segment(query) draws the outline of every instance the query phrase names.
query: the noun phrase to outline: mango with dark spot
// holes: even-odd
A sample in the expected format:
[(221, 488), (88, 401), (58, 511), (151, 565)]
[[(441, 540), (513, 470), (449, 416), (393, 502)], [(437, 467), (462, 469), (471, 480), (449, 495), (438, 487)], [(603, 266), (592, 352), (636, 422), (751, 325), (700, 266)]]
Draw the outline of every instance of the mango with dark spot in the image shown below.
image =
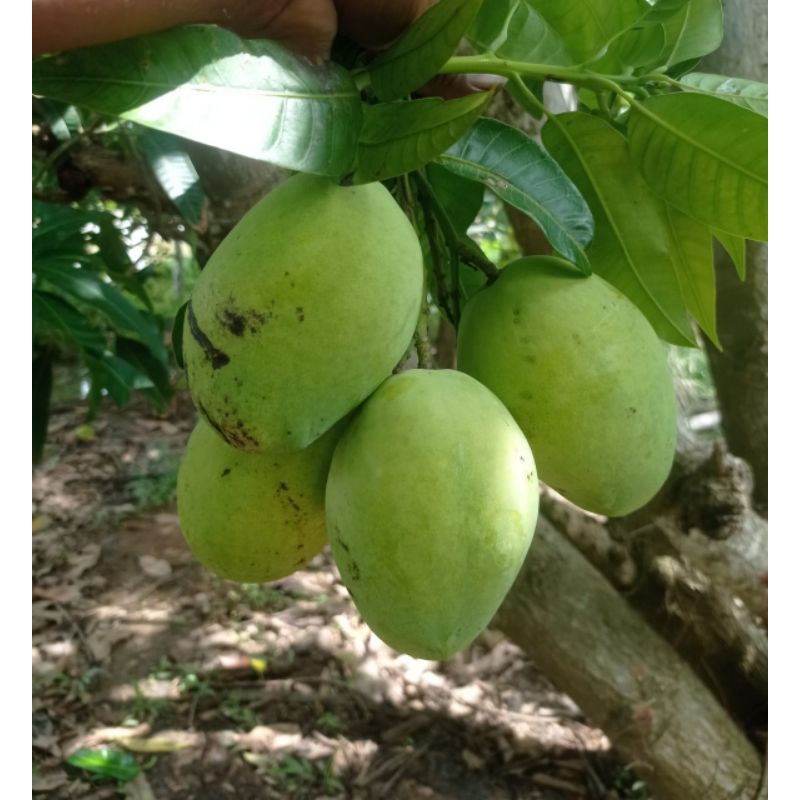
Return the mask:
[(190, 437), (178, 474), (177, 497), (181, 529), (191, 551), (206, 567), (221, 577), (242, 582), (266, 582), (285, 577), (319, 553), (325, 543), (324, 496), (326, 478), (334, 447), (346, 423), (340, 424), (308, 448), (297, 453), (276, 456), (248, 453), (227, 444), (201, 419)]
[(411, 370), (388, 378), (358, 411), (335, 451), (326, 488), (326, 518), (331, 537), (331, 548), (343, 580), (365, 621), (378, 636), (396, 649), (421, 658), (444, 659), (468, 645), (488, 624), (515, 580), (530, 545), (538, 514), (538, 483), (533, 456), (524, 435), (502, 403), (489, 390), (465, 374), (450, 370)]
[(414, 229), (387, 189), (378, 183), (343, 188), (327, 178), (299, 173), (278, 186), (247, 213), (215, 251), (194, 286), (184, 331), (184, 355), (192, 397), (205, 418), (232, 444), (250, 452), (295, 452), (309, 445), (362, 402), (391, 373), (411, 342), (421, 303), (423, 288), (422, 254)]
[(458, 368), (481, 381), (503, 401), (528, 437), (541, 478), (577, 505), (605, 516), (622, 516), (642, 506), (653, 497), (666, 480), (672, 464), (677, 434), (677, 409), (666, 349), (644, 316), (626, 297), (597, 275), (582, 277), (573, 266), (555, 257), (523, 258), (506, 267), (493, 285), (475, 295), (465, 307), (458, 335)]

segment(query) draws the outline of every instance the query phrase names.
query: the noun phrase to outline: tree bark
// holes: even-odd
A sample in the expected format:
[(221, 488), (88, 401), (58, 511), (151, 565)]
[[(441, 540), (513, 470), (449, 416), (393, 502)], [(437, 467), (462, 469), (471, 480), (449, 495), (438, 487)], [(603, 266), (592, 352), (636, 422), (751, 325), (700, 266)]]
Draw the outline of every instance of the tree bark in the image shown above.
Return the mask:
[[(768, 451), (767, 390), (768, 386), (767, 317), (767, 245), (762, 243), (747, 242), (747, 280), (743, 283), (739, 281), (730, 258), (720, 247), (715, 255), (718, 292), (718, 332), (723, 349), (721, 353), (707, 340), (705, 346), (717, 392), (723, 431), (731, 451), (752, 465), (755, 477), (754, 502), (759, 513), (767, 515)], [(724, 39), (722, 47), (703, 61), (702, 70), (767, 82), (767, 0), (724, 0)]]
[(544, 518), (540, 518), (531, 552), (515, 584), (498, 613), (494, 624), (527, 652), (541, 670), (576, 701), (592, 720), (606, 732), (623, 756), (631, 761), (658, 800), (722, 800), (761, 797), (762, 762), (756, 750), (690, 667), (627, 603), (611, 584)]

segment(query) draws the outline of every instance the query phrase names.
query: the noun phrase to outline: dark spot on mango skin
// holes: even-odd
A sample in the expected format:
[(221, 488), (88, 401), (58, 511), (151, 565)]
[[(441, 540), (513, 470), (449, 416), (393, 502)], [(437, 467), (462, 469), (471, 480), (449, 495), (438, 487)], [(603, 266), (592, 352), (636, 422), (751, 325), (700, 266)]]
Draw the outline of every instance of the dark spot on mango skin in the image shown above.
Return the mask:
[(342, 549), (348, 553), (350, 552), (350, 550), (348, 546), (342, 539), (337, 536), (336, 538), (336, 542), (342, 547)]
[(232, 421), (227, 414), (220, 420), (212, 416), (202, 402), (196, 400), (198, 409), (208, 424), (212, 426), (229, 445), (247, 451), (258, 451), (259, 443), (257, 439), (251, 435), (242, 422), (235, 417)]
[(221, 474), (220, 478), (221, 477), (225, 477), (231, 473), (231, 469), (229, 468), (225, 468)]
[(199, 326), (198, 322), (193, 309), (191, 301), (187, 303), (187, 319), (191, 334), (203, 351), (210, 362), (213, 369), (219, 369), (230, 363), (230, 358), (227, 354), (215, 347), (208, 337)]
[(359, 568), (357, 564), (353, 559), (348, 564), (348, 570), (352, 576), (351, 577), (354, 581), (358, 581), (360, 578), (360, 572)]
[(299, 322), (303, 322), (305, 318), (304, 311), (303, 307), (302, 307), (297, 306), (295, 310), (298, 321)]
[(301, 508), (293, 498), (292, 496), (288, 494), (289, 488), (286, 483), (280, 482), (277, 490), (276, 495), (280, 497), (284, 494), (286, 500), (296, 513), (301, 513)]
[(224, 328), (234, 336), (241, 337), (246, 333), (256, 334), (264, 324), (269, 321), (270, 315), (254, 309), (242, 310), (238, 308), (232, 295), (228, 301), (226, 307), (216, 316)]
[(243, 315), (237, 313), (230, 309), (225, 309), (220, 316), (220, 320), (222, 324), (229, 332), (238, 337), (243, 336), (246, 328), (246, 321)]

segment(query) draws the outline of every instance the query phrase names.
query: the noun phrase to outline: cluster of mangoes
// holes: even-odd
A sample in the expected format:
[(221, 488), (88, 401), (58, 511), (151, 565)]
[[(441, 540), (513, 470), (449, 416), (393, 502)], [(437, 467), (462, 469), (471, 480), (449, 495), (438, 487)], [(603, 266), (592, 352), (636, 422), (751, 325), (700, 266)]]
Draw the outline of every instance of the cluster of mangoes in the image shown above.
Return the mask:
[(410, 346), (425, 294), (422, 251), (412, 225), (383, 185), (340, 186), (325, 178), (298, 173), (270, 193), (245, 216), (214, 253), (196, 284), (185, 317), (183, 353), (192, 398), (202, 417), (189, 440), (178, 478), (178, 507), (183, 533), (196, 558), (222, 577), (244, 582), (272, 582), (303, 566), (329, 542), (344, 583), (367, 624), (389, 645), (418, 657), (443, 659), (469, 644), (490, 621), (517, 576), (530, 545), (537, 519), (539, 476), (578, 505), (605, 515), (622, 515), (646, 503), (660, 487), (669, 472), (675, 444), (675, 401), (664, 349), (646, 320), (626, 298), (597, 276), (583, 278), (567, 263), (551, 257), (525, 258), (503, 269), (498, 280), (474, 296), (465, 308), (458, 335), (458, 370), (412, 370), (391, 374)]

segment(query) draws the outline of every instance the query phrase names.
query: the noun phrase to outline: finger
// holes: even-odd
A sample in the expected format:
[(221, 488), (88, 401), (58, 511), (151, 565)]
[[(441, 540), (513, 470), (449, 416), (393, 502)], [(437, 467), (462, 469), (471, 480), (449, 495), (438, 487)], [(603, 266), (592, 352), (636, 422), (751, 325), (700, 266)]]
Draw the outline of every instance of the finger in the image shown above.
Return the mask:
[(384, 49), (395, 39), (436, 0), (334, 0), (338, 12), (340, 32), (366, 49), (376, 51)]
[(261, 0), (257, 9), (253, 8), (255, 2), (251, 0), (245, 6), (245, 11), (239, 14), (234, 24), (228, 25), (240, 35), (250, 38), (268, 38), (315, 62), (329, 58), (331, 45), (337, 30), (337, 14), (333, 0), (284, 0), (280, 4)]

